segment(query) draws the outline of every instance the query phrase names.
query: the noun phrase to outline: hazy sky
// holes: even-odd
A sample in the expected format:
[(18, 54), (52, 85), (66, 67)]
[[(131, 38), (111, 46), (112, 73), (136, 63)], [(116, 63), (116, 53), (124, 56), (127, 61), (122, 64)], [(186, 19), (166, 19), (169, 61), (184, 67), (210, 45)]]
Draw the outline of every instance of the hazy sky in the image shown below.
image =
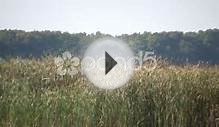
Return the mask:
[(66, 31), (71, 33), (82, 32), (92, 33), (98, 31), (115, 35), (116, 34), (149, 31), (153, 32), (181, 30), (182, 31), (190, 31), (205, 30), (211, 28), (219, 28), (219, 0), (0, 0), (0, 29), (20, 29), (29, 31), (36, 30), (55, 30)]

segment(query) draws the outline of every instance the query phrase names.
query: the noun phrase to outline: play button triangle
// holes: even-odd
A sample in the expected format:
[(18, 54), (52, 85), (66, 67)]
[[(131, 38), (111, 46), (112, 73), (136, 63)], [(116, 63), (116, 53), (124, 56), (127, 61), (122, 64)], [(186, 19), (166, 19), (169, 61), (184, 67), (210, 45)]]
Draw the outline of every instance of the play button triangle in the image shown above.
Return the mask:
[(81, 63), (81, 68), (82, 72), (86, 75), (87, 79), (93, 83), (96, 86), (102, 89), (115, 89), (120, 87), (124, 85), (129, 81), (133, 74), (134, 70), (134, 60), (133, 62), (134, 56), (132, 50), (128, 47), (127, 43), (124, 42), (116, 39), (102, 39), (96, 41), (91, 44), (85, 52), (84, 55), (83, 59)]
[(117, 63), (105, 50), (105, 75), (107, 75), (107, 74)]

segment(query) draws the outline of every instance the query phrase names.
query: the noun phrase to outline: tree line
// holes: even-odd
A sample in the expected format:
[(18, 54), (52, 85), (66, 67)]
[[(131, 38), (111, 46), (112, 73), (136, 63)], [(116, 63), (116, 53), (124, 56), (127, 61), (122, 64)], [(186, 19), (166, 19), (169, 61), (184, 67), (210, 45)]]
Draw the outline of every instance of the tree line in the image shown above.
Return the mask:
[(71, 34), (67, 32), (53, 31), (37, 31), (27, 32), (20, 30), (0, 30), (0, 57), (4, 58), (19, 57), (25, 58), (34, 57), (38, 58), (43, 57), (49, 55), (56, 55), (61, 53), (65, 51), (70, 51), (75, 55), (82, 56), (84, 51), (94, 40), (107, 37), (108, 38), (118, 38), (127, 42), (136, 53), (139, 51), (154, 51), (156, 56), (168, 59), (176, 63), (183, 63), (187, 62), (192, 63), (197, 63), (201, 61), (206, 63), (213, 64), (219, 64), (219, 29), (210, 29), (205, 31), (191, 32), (177, 32), (179, 31), (153, 33), (149, 32), (128, 34), (124, 34), (117, 36), (112, 36), (108, 34), (104, 34), (100, 32), (96, 32), (95, 34), (77, 33)]

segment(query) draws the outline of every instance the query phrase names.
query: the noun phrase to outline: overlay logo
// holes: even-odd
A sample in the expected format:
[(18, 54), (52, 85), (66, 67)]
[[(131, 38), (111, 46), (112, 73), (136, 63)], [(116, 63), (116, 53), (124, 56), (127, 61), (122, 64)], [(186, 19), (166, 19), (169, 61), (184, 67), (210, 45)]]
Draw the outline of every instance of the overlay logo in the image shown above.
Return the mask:
[[(72, 77), (80, 72), (81, 72), (80, 67), (82, 61), (77, 57), (72, 56), (72, 55), (69, 51), (65, 51), (62, 55), (54, 58), (54, 62), (57, 68), (56, 72), (57, 72), (58, 75), (62, 76), (66, 75), (70, 75)], [(129, 59), (136, 61), (134, 62), (135, 66), (134, 70), (138, 71), (142, 69), (149, 71), (153, 71), (157, 66), (157, 61), (153, 51), (139, 51), (137, 55), (133, 58), (131, 58)], [(85, 58), (82, 60), (84, 61), (88, 60), (89, 62), (89, 66), (94, 67), (95, 67), (96, 63), (95, 60), (89, 57)], [(4, 60), (0, 58), (0, 63), (4, 61)], [(106, 67), (104, 67), (100, 69), (104, 69)], [(103, 58), (99, 59), (102, 60), (102, 59)]]
[(72, 77), (78, 73), (79, 73), (78, 67), (80, 64), (80, 59), (77, 57), (73, 57), (70, 52), (67, 51), (63, 53), (62, 56), (63, 57), (55, 57), (54, 60), (55, 64), (57, 67), (57, 74), (62, 75), (60, 76), (66, 75), (70, 75)]

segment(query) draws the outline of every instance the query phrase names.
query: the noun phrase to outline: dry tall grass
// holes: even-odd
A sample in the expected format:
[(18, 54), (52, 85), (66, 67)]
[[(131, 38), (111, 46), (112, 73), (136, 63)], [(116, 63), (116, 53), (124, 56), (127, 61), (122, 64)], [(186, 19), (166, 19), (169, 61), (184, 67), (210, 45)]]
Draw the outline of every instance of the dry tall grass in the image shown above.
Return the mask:
[(79, 74), (74, 77), (66, 76), (61, 77), (56, 74), (56, 67), (51, 59), (39, 60), (23, 60), (13, 59), (0, 65), (0, 126), (8, 127), (43, 126), (47, 127), (50, 126), (58, 127), (63, 126), (73, 126), (78, 127), (87, 126), (91, 127), (95, 126), (116, 127), (114, 126), (123, 127), (147, 126), (152, 127), (198, 127), (215, 126), (215, 120), (218, 116), (219, 106), (219, 69), (216, 67), (201, 67), (189, 66), (181, 67), (165, 65), (160, 66), (152, 72), (142, 71), (137, 72), (130, 82), (125, 87), (110, 91), (106, 91), (100, 90), (87, 81), (85, 77)]

